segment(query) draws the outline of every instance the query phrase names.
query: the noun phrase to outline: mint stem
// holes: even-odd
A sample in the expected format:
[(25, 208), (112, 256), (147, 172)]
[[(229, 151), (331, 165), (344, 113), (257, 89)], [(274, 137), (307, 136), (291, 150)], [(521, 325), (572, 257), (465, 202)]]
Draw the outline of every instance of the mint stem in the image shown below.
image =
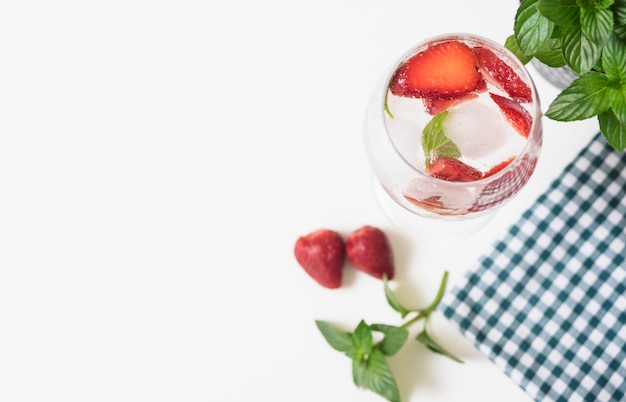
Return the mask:
[(388, 88), (385, 95), (384, 108), (385, 112), (386, 112), (390, 119), (394, 119), (394, 115), (393, 114), (389, 108), (388, 101), (389, 92), (389, 88)]
[(445, 292), (446, 284), (447, 284), (448, 272), (444, 270), (444, 274), (437, 293), (435, 298), (431, 304), (425, 309), (425, 313), (426, 312), (428, 316), (437, 306), (441, 300)]
[(444, 270), (444, 274), (442, 279), (437, 293), (434, 299), (429, 306), (424, 309), (420, 310), (415, 310), (418, 314), (404, 323), (400, 326), (406, 329), (413, 325), (415, 323), (422, 319), (423, 319), (427, 322), (431, 314), (435, 309), (440, 302), (445, 292), (446, 284), (447, 284), (448, 272)]
[(413, 325), (413, 324), (417, 322), (423, 318), (426, 318), (427, 316), (428, 315), (423, 312), (419, 312), (416, 316), (407, 321), (400, 326), (406, 329)]

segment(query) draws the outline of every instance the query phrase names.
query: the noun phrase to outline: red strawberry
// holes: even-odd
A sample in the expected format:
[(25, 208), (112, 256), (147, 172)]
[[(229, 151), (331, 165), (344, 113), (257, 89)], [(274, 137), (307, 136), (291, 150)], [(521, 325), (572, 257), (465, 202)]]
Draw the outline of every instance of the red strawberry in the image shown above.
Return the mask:
[(333, 289), (341, 286), (343, 269), (345, 262), (345, 246), (342, 238), (337, 232), (326, 229), (319, 229), (297, 239), (294, 249), (295, 258), (305, 271), (315, 280), (321, 285), (327, 288)]
[(474, 51), (477, 57), (481, 73), (491, 83), (505, 92), (515, 100), (526, 102), (532, 102), (532, 93), (530, 88), (519, 76), (513, 69), (489, 49), (482, 47), (475, 47)]
[(448, 157), (441, 157), (436, 159), (429, 164), (428, 171), (429, 175), (436, 178), (448, 181), (461, 182), (466, 182), (478, 180), (482, 178), (482, 172), (472, 167), (457, 159)]
[(424, 97), (436, 99), (454, 99), (459, 98), (484, 86), (484, 81), (478, 70), (478, 65), (476, 57), (472, 50), (466, 45), (457, 41), (450, 41), (433, 45), (413, 56), (398, 68), (392, 78), (390, 85), (391, 92), (398, 96), (419, 98)]
[(494, 175), (502, 170), (510, 164), (516, 158), (513, 156), (503, 161), (498, 164), (497, 164), (492, 167), (487, 171), (485, 173), (483, 177), (488, 177)]
[(431, 115), (434, 116), (446, 110), (450, 109), (460, 103), (469, 100), (475, 99), (479, 96), (475, 93), (470, 93), (461, 98), (455, 99), (439, 99), (423, 98), (423, 103), (425, 107), (426, 112)]
[(528, 138), (532, 123), (532, 117), (529, 112), (524, 109), (521, 104), (516, 101), (507, 98), (496, 94), (490, 93), (489, 95), (500, 108), (505, 117), (516, 131), (525, 138)]
[(395, 273), (392, 249), (387, 237), (383, 231), (375, 227), (369, 226), (363, 226), (349, 235), (346, 241), (346, 254), (349, 262), (356, 268), (376, 278), (382, 279), (384, 273), (388, 279), (392, 279)]

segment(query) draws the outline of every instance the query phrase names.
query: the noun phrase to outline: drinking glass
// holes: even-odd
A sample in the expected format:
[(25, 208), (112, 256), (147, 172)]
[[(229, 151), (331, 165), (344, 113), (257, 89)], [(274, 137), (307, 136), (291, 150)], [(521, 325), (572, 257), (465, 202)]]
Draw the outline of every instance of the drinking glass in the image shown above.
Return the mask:
[[(504, 47), (493, 41), (480, 36), (461, 33), (443, 35), (426, 40), (416, 45), (399, 58), (375, 87), (367, 109), (365, 129), (365, 147), (373, 173), (375, 193), (384, 211), (399, 227), (417, 234), (440, 235), (444, 236), (471, 233), (483, 226), (493, 213), (516, 195), (525, 186), (534, 170), (541, 150), (542, 132), (540, 101), (532, 79), (522, 63)], [(476, 69), (484, 80), (470, 94), (444, 96), (436, 94), (398, 96), (391, 91), (392, 86), (397, 84), (400, 70), (414, 58), (422, 56), (427, 50), (448, 42), (457, 42), (483, 56), (486, 48), (491, 59), (477, 58)], [(441, 151), (447, 157), (451, 155), (454, 163), (473, 166), (481, 174), (471, 181), (459, 181), (453, 178), (443, 178), (433, 173), (433, 168), (439, 156), (425, 145), (423, 136), (429, 129), (432, 135), (434, 118), (444, 112), (445, 121), (439, 127), (445, 135), (444, 139), (453, 144), (455, 152)], [(522, 107), (521, 116), (526, 117), (526, 130), (521, 136), (515, 118), (520, 115), (511, 114), (505, 109)], [(522, 99), (509, 89), (519, 79), (528, 87), (528, 94)], [(507, 103), (503, 106), (493, 100), (504, 98)], [(429, 77), (417, 77), (420, 81)]]

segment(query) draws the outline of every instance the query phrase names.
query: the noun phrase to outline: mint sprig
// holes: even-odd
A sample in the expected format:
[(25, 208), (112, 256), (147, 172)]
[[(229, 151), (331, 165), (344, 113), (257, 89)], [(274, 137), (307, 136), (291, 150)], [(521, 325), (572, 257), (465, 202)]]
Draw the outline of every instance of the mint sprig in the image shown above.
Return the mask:
[(514, 33), (506, 41), (504, 45), (526, 63), (535, 57), (548, 66), (555, 67), (566, 65), (579, 74), (579, 78), (575, 80), (556, 97), (546, 112), (546, 116), (556, 121), (568, 121), (581, 120), (597, 116), (601, 130), (608, 143), (618, 151), (626, 150), (626, 0), (523, 0), (517, 10), (513, 28)]
[[(352, 332), (345, 331), (325, 321), (317, 320), (316, 325), (329, 345), (334, 349), (343, 353), (352, 360), (352, 376), (354, 384), (358, 387), (370, 390), (391, 402), (400, 402), (401, 398), (397, 383), (387, 361), (387, 356), (392, 356), (399, 352), (406, 343), (409, 336), (409, 328), (419, 321), (423, 321), (423, 325), (415, 340), (425, 345), (429, 350), (463, 364), (463, 361), (448, 351), (435, 340), (428, 330), (428, 322), (431, 315), (435, 310), (444, 294), (447, 281), (448, 273), (445, 271), (435, 299), (424, 309), (412, 309), (404, 307), (391, 289), (386, 276), (383, 277), (385, 298), (392, 309), (400, 313), (402, 318), (410, 317), (399, 326), (384, 324), (368, 324), (362, 319)], [(382, 334), (382, 339), (374, 343), (374, 333)]]

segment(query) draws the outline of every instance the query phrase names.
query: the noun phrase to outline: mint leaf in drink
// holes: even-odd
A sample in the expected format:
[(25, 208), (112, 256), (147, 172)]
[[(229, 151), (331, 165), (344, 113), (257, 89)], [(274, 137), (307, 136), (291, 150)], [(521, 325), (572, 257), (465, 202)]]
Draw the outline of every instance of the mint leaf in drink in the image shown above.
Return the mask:
[(397, 353), (404, 345), (408, 338), (409, 332), (405, 328), (383, 324), (372, 324), (370, 328), (374, 331), (380, 332), (384, 334), (384, 338), (378, 346), (381, 351), (384, 355), (391, 356)]
[(554, 23), (543, 15), (540, 12), (537, 6), (540, 0), (523, 0), (516, 12), (514, 26), (514, 33), (519, 47), (524, 54), (529, 55), (534, 55), (551, 38), (554, 27)]
[(352, 368), (353, 380), (356, 386), (371, 390), (391, 402), (400, 402), (400, 396), (396, 381), (392, 373), (382, 352), (378, 349), (373, 349), (367, 358), (362, 361), (353, 360)]
[(436, 353), (447, 357), (459, 363), (464, 363), (462, 360), (447, 350), (434, 340), (427, 332), (424, 327), (424, 330), (417, 335), (416, 340), (425, 345), (427, 348)]
[(611, 106), (607, 95), (609, 84), (609, 80), (604, 74), (596, 72), (592, 72), (582, 75), (571, 83), (568, 87), (559, 94), (549, 107), (545, 115), (553, 120), (562, 121), (568, 121), (581, 120), (598, 115), (608, 110)]
[(324, 337), (331, 347), (338, 351), (346, 353), (350, 353), (353, 349), (352, 335), (349, 332), (343, 331), (328, 323), (324, 321), (317, 320), (316, 324), (318, 328)]
[(428, 161), (437, 157), (446, 157), (457, 158), (461, 156), (461, 153), (457, 145), (446, 136), (443, 128), (443, 124), (448, 114), (448, 111), (444, 111), (431, 119), (427, 125), (423, 128), (422, 145), (428, 166)]

